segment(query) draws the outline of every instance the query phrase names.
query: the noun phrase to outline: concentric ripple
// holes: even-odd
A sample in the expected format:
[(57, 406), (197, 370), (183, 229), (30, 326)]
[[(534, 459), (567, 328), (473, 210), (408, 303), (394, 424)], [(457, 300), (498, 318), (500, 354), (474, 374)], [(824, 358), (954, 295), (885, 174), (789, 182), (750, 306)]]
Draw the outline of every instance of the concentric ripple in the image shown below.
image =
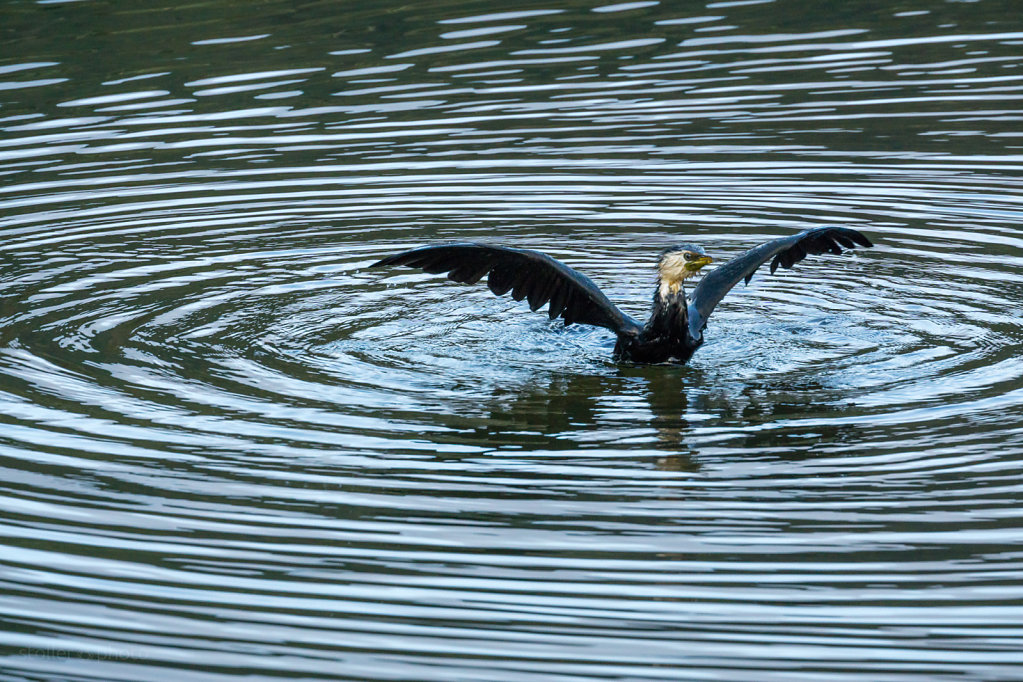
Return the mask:
[[(349, 8), (341, 31), (335, 9), (271, 3), (234, 23), (208, 8), (112, 10), (94, 34), (89, 3), (13, 5), (1, 31), (25, 56), (1, 62), (0, 171), (0, 654), (7, 679), (139, 680), (252, 678), (491, 680), (876, 680), (1015, 679), (1023, 667), (1023, 476), (1023, 368), (1018, 307), (1023, 298), (1023, 169), (1019, 158), (1020, 34), (998, 2), (884, 13), (850, 4), (851, 19), (797, 16), (777, 3), (715, 3), (692, 15), (658, 2), (512, 9), (441, 2)], [(369, 269), (375, 260), (404, 248), (450, 240), (483, 240), (542, 250), (588, 274), (624, 310), (641, 319), (648, 312), (658, 251), (683, 240), (701, 244), (719, 263), (766, 239), (825, 224), (855, 227), (877, 247), (815, 258), (736, 288), (712, 315), (703, 346), (687, 367), (614, 364), (608, 331), (551, 321), (509, 298), (409, 269)], [(105, 63), (108, 54), (132, 55), (130, 65)]]

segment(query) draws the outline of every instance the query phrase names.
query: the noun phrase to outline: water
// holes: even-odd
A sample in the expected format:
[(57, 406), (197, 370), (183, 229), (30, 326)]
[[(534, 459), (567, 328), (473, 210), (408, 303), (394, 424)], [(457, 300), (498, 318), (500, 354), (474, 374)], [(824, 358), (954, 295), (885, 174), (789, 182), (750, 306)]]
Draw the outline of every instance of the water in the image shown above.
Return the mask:
[[(93, 680), (274, 678), (464, 680), (954, 680), (1023, 678), (1023, 361), (1020, 356), (1023, 39), (1014, 2), (813, 5), (773, 2), (583, 4), (410, 3), (6, 3), (0, 4), (0, 611), (3, 678)], [(407, 269), (367, 270), (375, 259), (419, 244), (478, 239), (543, 250), (589, 274), (629, 314), (645, 316), (659, 249), (692, 240), (720, 261), (764, 240), (818, 225), (850, 225), (870, 236), (878, 248), (810, 260), (732, 291), (711, 318), (706, 344), (687, 367), (614, 365), (606, 331), (551, 322), (517, 302)]]

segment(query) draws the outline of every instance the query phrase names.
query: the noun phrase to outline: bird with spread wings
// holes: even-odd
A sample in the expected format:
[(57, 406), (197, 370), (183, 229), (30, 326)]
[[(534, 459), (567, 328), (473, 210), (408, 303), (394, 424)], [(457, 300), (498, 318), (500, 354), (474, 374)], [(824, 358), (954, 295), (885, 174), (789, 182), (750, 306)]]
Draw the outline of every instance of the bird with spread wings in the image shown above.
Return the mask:
[(641, 363), (686, 362), (703, 342), (703, 333), (709, 317), (722, 298), (741, 280), (748, 284), (758, 268), (769, 260), (772, 275), (778, 267), (790, 268), (808, 255), (841, 254), (844, 249), (874, 246), (868, 238), (855, 229), (839, 227), (820, 227), (762, 243), (706, 273), (687, 298), (682, 284), (713, 261), (699, 245), (681, 244), (663, 251), (658, 264), (658, 278), (651, 313), (645, 324), (622, 312), (587, 276), (542, 252), (480, 243), (455, 243), (422, 247), (395, 254), (374, 263), (371, 267), (400, 265), (419, 268), (429, 273), (445, 273), (453, 281), (472, 284), (486, 276), (489, 289), (498, 296), (510, 292), (514, 300), (526, 300), (533, 311), (547, 304), (550, 319), (563, 318), (566, 325), (578, 323), (604, 327), (617, 335), (614, 358)]

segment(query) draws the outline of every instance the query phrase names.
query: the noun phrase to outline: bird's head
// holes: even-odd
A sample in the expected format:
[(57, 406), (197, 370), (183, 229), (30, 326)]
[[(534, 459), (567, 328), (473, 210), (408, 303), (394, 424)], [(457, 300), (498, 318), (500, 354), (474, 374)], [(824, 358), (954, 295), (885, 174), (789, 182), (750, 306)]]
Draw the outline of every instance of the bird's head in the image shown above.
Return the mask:
[(697, 275), (704, 266), (712, 262), (712, 258), (706, 255), (702, 247), (689, 244), (681, 244), (663, 251), (658, 266), (659, 276), (662, 293), (678, 293), (684, 281)]

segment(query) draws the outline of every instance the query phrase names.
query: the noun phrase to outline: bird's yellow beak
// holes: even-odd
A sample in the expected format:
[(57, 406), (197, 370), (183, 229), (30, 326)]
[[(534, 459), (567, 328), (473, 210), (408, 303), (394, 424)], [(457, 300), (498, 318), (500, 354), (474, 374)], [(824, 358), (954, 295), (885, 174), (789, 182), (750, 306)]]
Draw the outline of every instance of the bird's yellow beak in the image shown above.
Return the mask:
[(709, 263), (713, 262), (713, 259), (709, 256), (701, 256), (691, 261), (690, 261), (688, 265), (690, 270), (697, 271)]

